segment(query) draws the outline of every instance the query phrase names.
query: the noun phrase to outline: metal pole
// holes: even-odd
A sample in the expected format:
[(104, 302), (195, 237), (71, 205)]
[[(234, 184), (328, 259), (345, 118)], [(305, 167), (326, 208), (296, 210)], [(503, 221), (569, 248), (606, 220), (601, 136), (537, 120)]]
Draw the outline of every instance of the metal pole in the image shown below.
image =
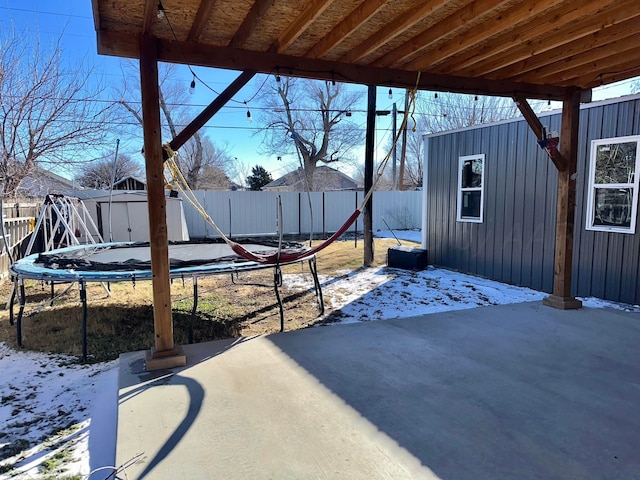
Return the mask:
[(392, 114), (392, 150), (392, 190), (396, 190), (397, 164), (396, 145), (397, 123), (397, 107), (395, 102), (393, 103)]
[(115, 181), (116, 170), (117, 166), (117, 159), (119, 147), (120, 140), (118, 138), (116, 141), (116, 147), (113, 165), (112, 172), (110, 191), (109, 202), (109, 241), (113, 243), (112, 228), (112, 203), (113, 189)]

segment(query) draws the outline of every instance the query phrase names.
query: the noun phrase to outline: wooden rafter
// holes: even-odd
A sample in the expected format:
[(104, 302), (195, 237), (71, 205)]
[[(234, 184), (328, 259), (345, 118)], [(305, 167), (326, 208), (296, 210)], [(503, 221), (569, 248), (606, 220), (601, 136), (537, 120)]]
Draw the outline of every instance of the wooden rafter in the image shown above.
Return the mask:
[(197, 41), (200, 37), (210, 18), (211, 13), (215, 4), (217, 0), (201, 0), (199, 7), (192, 25), (191, 26), (188, 36), (188, 41)]
[(275, 0), (256, 0), (233, 37), (229, 43), (230, 48), (242, 48), (249, 36), (272, 6)]
[[(387, 85), (402, 88), (412, 88), (416, 85), (417, 74), (410, 71), (386, 69), (312, 59), (308, 59), (266, 52), (258, 52), (222, 47), (205, 47), (196, 43), (165, 40), (158, 40), (159, 50), (159, 60), (177, 63), (187, 62), (192, 65), (210, 65), (211, 59), (215, 58), (217, 68), (239, 69), (241, 65), (251, 64), (257, 72), (272, 73), (278, 69), (281, 73), (308, 78), (343, 81), (349, 83)], [(567, 89), (544, 85), (529, 84), (500, 80), (471, 79), (460, 77), (422, 73), (418, 88), (426, 90), (440, 89), (445, 85), (448, 91), (460, 93), (477, 93), (502, 96), (512, 96), (516, 91), (534, 99), (563, 99), (567, 94)], [(98, 51), (106, 55), (117, 51), (118, 55), (133, 58), (139, 58), (138, 35), (124, 35), (111, 32), (98, 32)]]
[(596, 17), (599, 21), (595, 21), (593, 17), (587, 17), (570, 25), (566, 28), (558, 28), (555, 32), (542, 35), (532, 41), (517, 44), (502, 55), (490, 57), (485, 61), (466, 71), (468, 75), (477, 76), (482, 76), (499, 72), (503, 76), (515, 71), (519, 74), (518, 66), (529, 59), (542, 56), (549, 51), (566, 45), (573, 42), (577, 42), (603, 29), (603, 25), (608, 26), (615, 25), (640, 15), (640, 2), (634, 1), (627, 2), (609, 10)]
[(419, 70), (439, 64), (457, 53), (473, 47), (489, 38), (506, 30), (512, 31), (531, 21), (531, 18), (544, 16), (547, 11), (554, 9), (557, 5), (557, 0), (539, 0), (535, 2), (517, 4), (501, 14), (486, 21), (481, 29), (470, 28), (465, 34), (448, 41), (443, 42), (430, 48), (421, 55), (405, 65), (405, 67)]
[(152, 24), (158, 13), (158, 2), (155, 0), (146, 0), (145, 4), (143, 22), (141, 34), (145, 35), (149, 33)]
[[(569, 0), (556, 9), (549, 13), (549, 21), (543, 22), (532, 22), (527, 26), (514, 31), (510, 30), (488, 39), (476, 48), (468, 48), (458, 53), (455, 58), (436, 68), (439, 73), (446, 73), (461, 72), (498, 54), (503, 55), (510, 51), (516, 50), (523, 45), (528, 45), (538, 39), (548, 42), (550, 36), (565, 24), (575, 24), (579, 22), (584, 26), (583, 20), (587, 20), (590, 26), (586, 27), (587, 33), (593, 32), (593, 15), (603, 13), (603, 8), (607, 10), (607, 16), (615, 13), (611, 5), (604, 6), (595, 2), (578, 3)], [(616, 0), (612, 3), (621, 3), (620, 0)], [(516, 61), (522, 59), (517, 57)]]
[(427, 2), (417, 9), (410, 9), (397, 18), (383, 29), (375, 33), (352, 49), (339, 60), (346, 63), (357, 61), (361, 59), (406, 31), (425, 18), (431, 15), (437, 15), (438, 10), (442, 8), (446, 4), (448, 0), (432, 0)]
[(534, 78), (539, 81), (545, 82), (552, 81), (563, 81), (575, 77), (575, 73), (590, 72), (596, 64), (599, 71), (605, 71), (612, 68), (620, 62), (620, 58), (628, 58), (628, 54), (631, 54), (640, 47), (640, 37), (636, 34), (620, 40), (616, 42), (598, 47), (576, 55), (572, 56), (569, 61), (565, 60), (559, 61), (534, 70), (521, 77), (523, 80)]
[(627, 38), (638, 34), (636, 20), (632, 19), (605, 29), (600, 30), (582, 38), (569, 42), (547, 51), (542, 55), (538, 55), (526, 59), (499, 70), (491, 73), (489, 77), (498, 78), (520, 78), (524, 77), (526, 72), (530, 72), (535, 70), (560, 61), (570, 62), (571, 57), (597, 48), (603, 43), (603, 37), (612, 38), (616, 40)]
[(419, 54), (444, 37), (451, 38), (457, 34), (468, 29), (481, 22), (483, 18), (487, 18), (505, 9), (510, 3), (505, 0), (477, 0), (450, 15), (435, 25), (412, 38), (398, 47), (385, 54), (374, 62), (374, 66), (383, 68), (401, 65), (409, 58)]
[(338, 45), (360, 26), (376, 14), (385, 4), (387, 0), (372, 0), (361, 4), (355, 9), (328, 34), (326, 35), (307, 52), (306, 56), (313, 58), (317, 58), (321, 57)]
[(302, 35), (306, 28), (328, 8), (334, 0), (315, 0), (308, 4), (307, 8), (303, 10), (293, 22), (291, 22), (279, 37), (276, 45), (271, 46), (276, 49), (278, 53), (282, 53), (288, 49), (293, 43), (298, 38)]
[(625, 59), (619, 59), (620, 63), (611, 66), (606, 71), (596, 75), (592, 72), (585, 72), (582, 76), (568, 79), (561, 84), (569, 86), (575, 85), (582, 86), (586, 89), (589, 89), (633, 77), (640, 76), (640, 66), (635, 59), (623, 61)]

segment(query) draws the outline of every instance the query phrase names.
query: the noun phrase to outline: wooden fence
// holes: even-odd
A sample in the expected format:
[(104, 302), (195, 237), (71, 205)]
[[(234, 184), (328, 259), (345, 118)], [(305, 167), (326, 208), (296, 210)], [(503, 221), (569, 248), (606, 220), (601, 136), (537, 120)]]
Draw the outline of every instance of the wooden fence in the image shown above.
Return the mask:
[(0, 259), (0, 279), (5, 279), (8, 275), (8, 271), (10, 264), (10, 260), (7, 251), (7, 247), (10, 250), (14, 260), (21, 257), (22, 245), (30, 236), (35, 222), (35, 217), (15, 217), (4, 219), (4, 225), (7, 243), (6, 247), (3, 239), (0, 235), (0, 246), (1, 250)]

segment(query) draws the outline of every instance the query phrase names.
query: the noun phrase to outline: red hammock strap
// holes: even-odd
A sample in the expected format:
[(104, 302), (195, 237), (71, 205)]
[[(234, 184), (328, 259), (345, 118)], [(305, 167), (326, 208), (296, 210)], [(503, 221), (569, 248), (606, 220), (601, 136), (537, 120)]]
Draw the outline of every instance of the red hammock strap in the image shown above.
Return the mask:
[(250, 261), (266, 264), (289, 263), (314, 255), (331, 244), (346, 232), (348, 229), (359, 216), (361, 212), (359, 209), (354, 212), (340, 228), (334, 234), (321, 244), (307, 251), (292, 253), (281, 252), (280, 257), (278, 262), (278, 253), (267, 255), (260, 255), (249, 251), (241, 245), (234, 242), (231, 249), (238, 255)]

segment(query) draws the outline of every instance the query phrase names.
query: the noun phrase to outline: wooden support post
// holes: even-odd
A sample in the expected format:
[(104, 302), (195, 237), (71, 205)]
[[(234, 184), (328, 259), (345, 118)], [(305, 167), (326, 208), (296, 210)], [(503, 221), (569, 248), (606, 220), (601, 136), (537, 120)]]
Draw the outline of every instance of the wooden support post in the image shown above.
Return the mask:
[(564, 163), (558, 173), (558, 188), (554, 277), (553, 294), (543, 299), (543, 304), (552, 307), (562, 309), (574, 309), (581, 308), (582, 302), (571, 296), (574, 219), (575, 215), (578, 138), (578, 130), (580, 110), (580, 91), (576, 91), (566, 99), (563, 104), (560, 146)]
[(172, 150), (177, 150), (183, 146), (201, 127), (205, 125), (208, 120), (216, 113), (243, 87), (254, 77), (256, 72), (252, 70), (245, 70), (221, 93), (191, 122), (169, 143)]
[[(365, 153), (365, 172), (364, 187), (365, 195), (372, 187), (373, 183), (374, 161), (375, 137), (375, 123), (376, 119), (375, 115), (376, 105), (376, 87), (373, 85), (368, 85), (368, 102)], [(374, 248), (372, 226), (373, 228), (373, 204), (371, 196), (365, 206), (363, 222), (364, 244), (364, 266), (369, 266), (373, 263), (374, 255)]]
[(144, 145), (149, 218), (151, 264), (152, 271), (155, 347), (147, 354), (146, 370), (169, 368), (185, 365), (187, 359), (175, 348), (173, 335), (168, 248), (168, 239), (166, 219), (166, 201), (164, 188), (162, 136), (160, 118), (157, 55), (157, 47), (155, 38), (143, 34), (140, 41), (140, 68)]

